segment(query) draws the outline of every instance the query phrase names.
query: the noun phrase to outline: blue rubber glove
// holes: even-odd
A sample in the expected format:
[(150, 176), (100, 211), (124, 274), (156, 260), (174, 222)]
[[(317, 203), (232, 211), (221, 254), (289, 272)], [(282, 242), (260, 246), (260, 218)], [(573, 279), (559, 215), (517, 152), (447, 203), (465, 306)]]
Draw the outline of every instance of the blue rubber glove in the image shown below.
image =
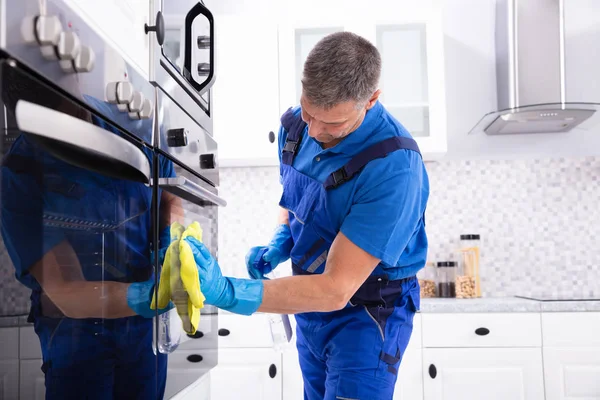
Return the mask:
[[(279, 265), (289, 259), (291, 251), (293, 247), (293, 241), (289, 225), (285, 224), (281, 224), (277, 228), (271, 240), (267, 246), (257, 246), (250, 249), (246, 256), (246, 265), (250, 277), (254, 279), (265, 279), (265, 275), (269, 273)], [(266, 250), (263, 256), (264, 263), (255, 263), (256, 257), (262, 252)]]
[(231, 312), (244, 315), (250, 315), (257, 311), (261, 304), (263, 297), (263, 282), (260, 280), (238, 279), (229, 277), (223, 277), (219, 266), (217, 262), (212, 256), (207, 248), (199, 241), (192, 237), (186, 237), (185, 239), (190, 245), (199, 272), (201, 290), (206, 299), (206, 303)]
[(127, 304), (135, 313), (146, 318), (151, 318), (158, 314), (162, 314), (168, 311), (174, 307), (173, 303), (171, 302), (164, 308), (156, 310), (151, 309), (150, 307), (154, 290), (154, 278), (143, 282), (138, 282), (130, 284), (127, 291)]

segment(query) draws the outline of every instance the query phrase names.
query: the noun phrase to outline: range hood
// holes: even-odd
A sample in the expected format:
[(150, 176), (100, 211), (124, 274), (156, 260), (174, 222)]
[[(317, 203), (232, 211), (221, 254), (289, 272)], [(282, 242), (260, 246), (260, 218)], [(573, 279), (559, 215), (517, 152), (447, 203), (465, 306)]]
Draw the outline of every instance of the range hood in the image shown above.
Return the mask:
[(495, 52), (496, 60), (497, 110), (486, 114), (471, 131), (470, 134), (484, 132), (489, 135), (568, 132), (590, 118), (600, 108), (600, 104), (568, 102), (566, 98), (565, 65), (565, 35), (564, 0), (496, 0)]

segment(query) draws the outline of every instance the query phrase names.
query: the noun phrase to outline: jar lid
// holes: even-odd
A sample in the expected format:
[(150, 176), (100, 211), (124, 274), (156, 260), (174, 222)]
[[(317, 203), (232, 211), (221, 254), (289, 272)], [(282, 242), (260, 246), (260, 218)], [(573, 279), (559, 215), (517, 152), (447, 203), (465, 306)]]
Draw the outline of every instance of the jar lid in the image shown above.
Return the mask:
[(437, 267), (455, 267), (457, 266), (457, 262), (453, 261), (443, 261), (437, 263)]
[(464, 234), (460, 235), (460, 240), (480, 240), (480, 235), (478, 234)]

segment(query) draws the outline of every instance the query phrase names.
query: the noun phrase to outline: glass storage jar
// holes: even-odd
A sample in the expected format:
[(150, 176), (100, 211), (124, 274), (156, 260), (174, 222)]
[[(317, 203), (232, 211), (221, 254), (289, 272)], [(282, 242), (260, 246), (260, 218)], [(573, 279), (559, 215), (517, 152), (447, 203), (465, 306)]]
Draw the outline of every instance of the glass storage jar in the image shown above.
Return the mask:
[(480, 235), (476, 234), (464, 234), (460, 236), (459, 263), (456, 280), (456, 298), (472, 298), (481, 297), (480, 272)]
[(421, 298), (431, 298), (436, 297), (436, 272), (435, 263), (431, 262), (427, 262), (424, 268), (419, 271), (417, 275), (420, 287), (420, 294)]
[(453, 298), (456, 296), (455, 285), (456, 274), (457, 264), (455, 261), (443, 261), (437, 263), (438, 296), (444, 298)]

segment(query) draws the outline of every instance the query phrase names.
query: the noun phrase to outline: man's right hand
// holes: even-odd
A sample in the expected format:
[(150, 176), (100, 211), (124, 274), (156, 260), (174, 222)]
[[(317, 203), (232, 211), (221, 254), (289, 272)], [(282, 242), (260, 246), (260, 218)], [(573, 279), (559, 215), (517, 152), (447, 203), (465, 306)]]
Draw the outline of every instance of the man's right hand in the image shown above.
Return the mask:
[[(246, 256), (246, 265), (250, 277), (254, 279), (265, 279), (265, 275), (269, 273), (279, 265), (289, 259), (293, 244), (290, 227), (286, 224), (280, 224), (277, 228), (272, 239), (267, 246), (257, 246), (250, 249)], [(262, 252), (262, 258), (263, 262), (257, 259)]]

